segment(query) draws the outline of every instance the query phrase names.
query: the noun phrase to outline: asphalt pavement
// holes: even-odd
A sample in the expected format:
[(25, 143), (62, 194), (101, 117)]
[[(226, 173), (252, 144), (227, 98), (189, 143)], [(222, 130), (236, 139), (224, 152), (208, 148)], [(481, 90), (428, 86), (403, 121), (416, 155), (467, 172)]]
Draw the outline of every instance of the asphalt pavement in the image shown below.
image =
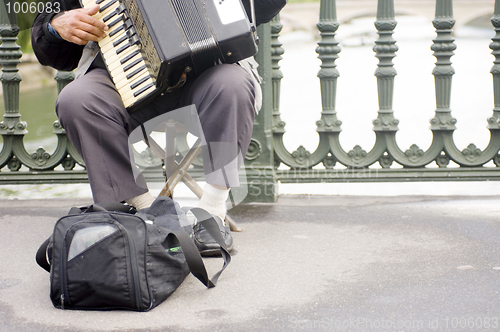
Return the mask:
[[(161, 305), (149, 312), (60, 310), (53, 307), (49, 298), (49, 274), (37, 266), (34, 258), (37, 248), (50, 233), (56, 220), (67, 213), (70, 207), (88, 204), (87, 199), (0, 200), (0, 332), (41, 331), (304, 331), (494, 331), (500, 328), (500, 197), (428, 196), (371, 197), (365, 196), (282, 196), (276, 204), (241, 204), (229, 212), (244, 232), (233, 233), (235, 244), (231, 263), (219, 280), (217, 287), (208, 290), (191, 274), (176, 292)], [(215, 271), (223, 264), (219, 258), (206, 258), (209, 271)]]

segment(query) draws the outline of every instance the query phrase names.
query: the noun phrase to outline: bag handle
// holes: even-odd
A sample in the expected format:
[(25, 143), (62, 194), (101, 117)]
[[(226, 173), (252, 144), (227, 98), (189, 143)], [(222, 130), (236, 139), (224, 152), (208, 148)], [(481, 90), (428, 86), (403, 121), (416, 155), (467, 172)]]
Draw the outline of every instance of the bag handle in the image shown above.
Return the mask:
[(51, 237), (49, 237), (43, 242), (37, 251), (35, 259), (38, 265), (48, 272), (50, 272), (50, 264), (48, 260), (47, 253), (48, 246), (51, 239)]
[(255, 5), (254, 1), (256, 0), (250, 0), (251, 18), (251, 23), (253, 23), (256, 28), (257, 26), (255, 14)]
[(91, 205), (85, 212), (106, 211), (115, 211), (134, 214), (136, 211), (135, 207), (123, 204), (118, 202), (109, 201), (107, 202), (103, 202)]
[(210, 279), (207, 272), (201, 256), (196, 246), (193, 241), (186, 232), (182, 230), (178, 230), (171, 233), (176, 237), (179, 242), (185, 256), (189, 268), (192, 274), (204, 284), (208, 288), (216, 287), (215, 286), (221, 274), (230, 262), (231, 258), (219, 228), (213, 216), (203, 209), (197, 208), (192, 208), (191, 211), (209, 233), (220, 246), (222, 257), (224, 261), (222, 268)]
[(87, 206), (80, 208), (76, 207), (72, 207), (68, 213), (68, 215), (75, 215), (83, 213), (91, 212), (104, 211), (114, 211), (128, 213), (132, 214), (136, 213), (135, 207), (127, 205), (117, 202), (110, 201), (108, 202), (103, 202)]

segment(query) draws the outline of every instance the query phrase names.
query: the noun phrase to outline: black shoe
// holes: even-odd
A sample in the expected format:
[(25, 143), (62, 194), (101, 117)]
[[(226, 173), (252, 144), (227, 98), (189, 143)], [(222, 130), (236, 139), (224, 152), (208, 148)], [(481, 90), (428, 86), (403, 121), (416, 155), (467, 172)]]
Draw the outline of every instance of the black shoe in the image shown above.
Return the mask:
[[(194, 240), (197, 247), (199, 251), (202, 256), (221, 256), (220, 245), (217, 243), (203, 226), (203, 225), (197, 222), (193, 228), (194, 236)], [(233, 248), (233, 239), (231, 234), (229, 225), (224, 226), (222, 220), (218, 217), (213, 216), (221, 231), (222, 236), (226, 245), (228, 252), (231, 252)]]

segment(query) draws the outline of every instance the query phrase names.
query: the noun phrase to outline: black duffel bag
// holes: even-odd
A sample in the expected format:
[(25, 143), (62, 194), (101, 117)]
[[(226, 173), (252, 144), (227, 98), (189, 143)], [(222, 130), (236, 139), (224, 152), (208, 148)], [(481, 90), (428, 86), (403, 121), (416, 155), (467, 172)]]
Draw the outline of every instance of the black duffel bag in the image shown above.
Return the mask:
[(50, 273), (50, 296), (54, 306), (61, 309), (74, 309), (97, 310), (123, 309), (139, 311), (147, 311), (157, 306), (175, 291), (190, 272), (209, 288), (214, 287), (220, 274), (230, 262), (230, 257), (218, 226), (212, 216), (202, 209), (194, 208), (190, 210), (220, 245), (224, 263), (221, 270), (209, 279), (201, 257), (192, 238), (192, 225), (188, 222), (185, 214), (173, 200), (162, 196), (157, 199), (149, 209), (140, 210), (136, 213), (125, 205), (114, 203), (71, 209), (70, 213), (57, 221), (52, 236), (42, 244), (36, 255), (37, 263)]

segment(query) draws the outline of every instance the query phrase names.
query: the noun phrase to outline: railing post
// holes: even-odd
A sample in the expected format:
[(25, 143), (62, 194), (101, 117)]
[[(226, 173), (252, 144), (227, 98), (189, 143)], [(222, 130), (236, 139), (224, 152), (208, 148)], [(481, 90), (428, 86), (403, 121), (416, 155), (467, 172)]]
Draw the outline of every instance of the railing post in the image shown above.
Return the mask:
[[(274, 164), (274, 149), (272, 145), (272, 122), (273, 102), (274, 98), (279, 98), (279, 95), (273, 94), (273, 84), (271, 56), (272, 50), (271, 43), (271, 22), (258, 27), (258, 35), (260, 39), (259, 51), (255, 58), (259, 64), (259, 73), (263, 80), (262, 84), (263, 100), (262, 108), (256, 117), (254, 125), (253, 134), (246, 156), (245, 165), (245, 171), (247, 179), (247, 184), (248, 194), (244, 201), (247, 202), (275, 202), (278, 196), (277, 181)], [(231, 191), (236, 191), (234, 187)]]
[[(73, 81), (75, 76), (73, 72), (61, 71), (57, 71), (54, 77), (55, 80), (57, 85), (57, 89), (58, 95), (64, 87), (72, 81)], [(59, 120), (56, 120), (53, 125), (55, 134), (65, 134), (65, 132), (61, 125), (60, 126)]]
[[(381, 145), (392, 139), (392, 138), (398, 130), (399, 121), (394, 118), (393, 103), (395, 77), (398, 73), (394, 67), (393, 59), (396, 55), (398, 48), (395, 41), (392, 36), (397, 24), (395, 17), (394, 0), (378, 0), (377, 17), (375, 24), (379, 37), (375, 42), (373, 49), (379, 61), (375, 74), (377, 78), (378, 96), (379, 109), (377, 118), (372, 122), (374, 126), (373, 129), (377, 136), (376, 144)], [(379, 164), (384, 168), (389, 168), (394, 160), (387, 152), (379, 160)]]
[(375, 74), (377, 78), (379, 105), (378, 118), (373, 121), (374, 127), (374, 131), (378, 132), (391, 131), (398, 131), (398, 120), (394, 119), (392, 106), (393, 102), (394, 85), (395, 77), (397, 73), (392, 61), (395, 56), (398, 49), (396, 42), (392, 37), (397, 24), (395, 19), (394, 0), (379, 0), (377, 15), (375, 26), (378, 32), (379, 36), (375, 46), (373, 48), (379, 61)]
[[(317, 25), (321, 38), (316, 49), (316, 53), (318, 53), (318, 57), (321, 61), (320, 69), (317, 75), (320, 80), (321, 98), (322, 104), (321, 119), (316, 122), (317, 128), (316, 130), (325, 141), (331, 132), (337, 133), (334, 139), (337, 139), (341, 131), (342, 122), (338, 119), (336, 110), (337, 84), (337, 80), (340, 75), (335, 62), (339, 57), (341, 50), (339, 43), (335, 38), (339, 25), (337, 19), (336, 0), (321, 0), (320, 7), (319, 21)], [(323, 163), (326, 168), (331, 168), (336, 164), (337, 160), (330, 154), (323, 158)]]
[(490, 44), (490, 48), (493, 52), (491, 53), (495, 56), (494, 64), (491, 70), (491, 74), (493, 75), (494, 97), (494, 104), (493, 115), (488, 121), (488, 129), (500, 129), (500, 0), (495, 0), (495, 8), (494, 15), (491, 20), (492, 23), (495, 29), (495, 35), (492, 39), (492, 43)]
[(321, 61), (320, 69), (317, 76), (320, 80), (321, 95), (322, 103), (322, 119), (317, 123), (318, 127), (316, 131), (321, 132), (333, 131), (340, 132), (340, 128), (341, 122), (337, 119), (336, 102), (337, 80), (340, 75), (335, 62), (339, 57), (341, 50), (339, 43), (335, 38), (336, 32), (339, 27), (336, 15), (336, 0), (322, 0), (320, 6), (320, 18), (317, 27), (320, 32), (321, 39), (318, 43), (316, 50), (318, 57)]
[[(63, 168), (68, 171), (73, 169), (77, 163), (85, 167), (83, 159), (78, 153), (72, 144), (67, 137), (65, 131), (60, 124), (59, 120), (56, 120), (53, 125), (54, 129), (53, 133), (62, 137), (66, 140), (67, 146), (66, 150), (68, 155), (62, 162)], [(72, 71), (57, 71), (54, 77), (57, 84), (57, 89), (58, 95), (64, 87), (74, 80), (76, 74)]]
[[(310, 158), (314, 165), (318, 156), (322, 156), (323, 162), (325, 168), (332, 168), (338, 162), (350, 168), (363, 168), (368, 166), (379, 160), (385, 151), (385, 142), (375, 145), (374, 149), (368, 153), (358, 145), (346, 153), (341, 145), (339, 136), (341, 129), (341, 122), (337, 117), (337, 112), (335, 108), (337, 81), (339, 73), (335, 62), (339, 56), (341, 50), (335, 38), (336, 32), (339, 27), (336, 10), (336, 0), (322, 0), (320, 7), (320, 20), (317, 26), (320, 32), (321, 39), (316, 50), (322, 63), (318, 76), (320, 78), (322, 105), (321, 120), (318, 121), (316, 130), (320, 136), (320, 143), (317, 149)], [(322, 146), (323, 141), (328, 141), (328, 148), (326, 151)]]
[(451, 58), (454, 54), (456, 47), (452, 33), (452, 29), (456, 22), (453, 16), (453, 4), (452, 0), (436, 0), (436, 15), (433, 24), (436, 29), (437, 37), (433, 41), (434, 43), (431, 48), (437, 60), (433, 73), (435, 77), (436, 103), (437, 108), (435, 116), (431, 121), (431, 130), (455, 131), (456, 119), (452, 118), (450, 106), (451, 97), (452, 79), (455, 72), (452, 66)]
[(57, 92), (60, 93), (63, 88), (72, 81), (73, 81), (75, 77), (75, 73), (72, 71), (57, 71), (54, 77), (54, 78), (57, 83)]
[(0, 34), (2, 42), (0, 46), (0, 63), (2, 66), (2, 73), (0, 77), (2, 84), (4, 103), (5, 108), (4, 121), (0, 123), (0, 133), (3, 137), (3, 148), (0, 154), (0, 168), (8, 163), (9, 169), (13, 170), (17, 170), (22, 166), (18, 159), (12, 157), (14, 144), (22, 144), (22, 140), (14, 140), (15, 136), (23, 137), (27, 132), (25, 122), (21, 121), (21, 115), (19, 112), (19, 84), (22, 79), (17, 66), (20, 62), (22, 54), (20, 47), (17, 43), (17, 36), (20, 30), (17, 24), (16, 15), (13, 11), (8, 13), (4, 0), (0, 2)]
[(283, 134), (285, 133), (285, 122), (281, 120), (280, 105), (281, 83), (283, 76), (279, 63), (282, 59), (282, 55), (284, 54), (284, 50), (282, 44), (279, 40), (279, 34), (281, 31), (283, 26), (280, 22), (279, 15), (273, 19), (271, 23), (271, 54), (272, 70), (271, 74), (272, 84), (272, 95), (273, 99), (272, 106), (272, 124), (273, 132)]

